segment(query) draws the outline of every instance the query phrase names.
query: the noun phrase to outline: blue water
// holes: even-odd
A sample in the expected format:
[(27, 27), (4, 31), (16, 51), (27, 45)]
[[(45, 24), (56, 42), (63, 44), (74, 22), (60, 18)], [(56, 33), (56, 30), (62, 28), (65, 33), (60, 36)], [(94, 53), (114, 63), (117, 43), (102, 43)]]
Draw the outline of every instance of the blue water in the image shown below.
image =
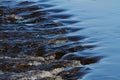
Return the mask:
[(81, 22), (77, 23), (79, 24), (75, 24), (75, 26), (84, 28), (86, 28), (81, 31), (75, 33), (73, 34), (78, 34), (88, 36), (90, 37), (86, 40), (89, 41), (95, 41), (94, 43), (98, 44), (100, 46), (93, 50), (89, 50), (90, 52), (94, 52), (98, 55), (102, 55), (105, 56), (100, 62), (92, 65), (88, 65), (89, 67), (93, 69), (92, 72), (83, 77), (83, 79), (81, 80), (119, 80), (120, 75), (119, 70), (120, 72), (120, 62), (119, 64), (120, 58), (120, 22), (120, 4), (119, 6), (120, 1), (118, 0), (63, 0), (57, 1), (59, 0), (54, 0), (52, 1), (56, 4), (60, 4), (59, 8), (60, 7), (63, 7), (70, 10), (67, 12), (75, 15), (74, 19), (76, 19)]
[[(120, 53), (120, 27), (120, 4), (119, 6), (120, 1), (118, 0), (41, 0), (42, 1), (37, 4), (41, 4), (41, 2), (45, 4), (47, 4), (56, 5), (56, 6), (44, 8), (42, 10), (61, 9), (65, 10), (65, 11), (58, 13), (50, 13), (50, 16), (58, 14), (68, 15), (72, 16), (65, 19), (56, 17), (57, 19), (53, 20), (56, 22), (63, 22), (65, 25), (63, 27), (71, 28), (75, 28), (82, 29), (74, 32), (71, 32), (67, 34), (64, 35), (67, 36), (82, 36), (87, 37), (81, 41), (83, 45), (96, 45), (97, 47), (90, 49), (86, 49), (81, 52), (95, 53), (90, 55), (99, 56), (103, 56), (103, 58), (98, 62), (94, 64), (89, 64), (84, 66), (91, 68), (89, 69), (91, 69), (90, 73), (86, 74), (82, 79), (80, 78), (79, 80), (120, 80), (119, 78), (120, 76)], [(28, 0), (31, 1), (36, 2), (41, 1), (39, 0)], [(18, 2), (21, 1), (27, 1), (25, 0), (18, 0)], [(28, 25), (34, 25), (32, 24), (25, 24)], [(66, 22), (64, 21), (68, 21), (68, 23)], [(13, 8), (14, 6), (14, 5), (12, 6)], [(8, 5), (11, 6), (10, 4)], [(14, 1), (13, 3), (15, 3)], [(1, 2), (0, 4), (2, 4)], [(21, 13), (20, 15), (22, 15)]]

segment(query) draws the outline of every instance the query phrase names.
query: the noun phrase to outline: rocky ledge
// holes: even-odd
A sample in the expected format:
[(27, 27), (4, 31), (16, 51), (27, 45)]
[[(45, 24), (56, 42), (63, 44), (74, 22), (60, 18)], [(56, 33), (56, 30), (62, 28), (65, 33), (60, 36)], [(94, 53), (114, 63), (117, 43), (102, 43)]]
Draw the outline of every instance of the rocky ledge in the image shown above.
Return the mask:
[[(81, 75), (86, 74), (84, 73), (90, 69), (86, 68), (82, 65), (81, 65), (80, 61), (76, 60), (62, 60), (58, 59), (60, 60), (55, 59), (55, 54), (51, 54), (53, 55), (43, 56), (39, 56), (39, 57), (27, 55), (21, 55), (23, 56), (19, 55), (17, 58), (5, 57), (0, 57), (0, 71), (1, 69), (0, 74), (0, 79), (3, 80), (62, 80), (66, 78), (72, 80), (77, 79)], [(74, 75), (79, 75), (78, 77), (74, 77)]]

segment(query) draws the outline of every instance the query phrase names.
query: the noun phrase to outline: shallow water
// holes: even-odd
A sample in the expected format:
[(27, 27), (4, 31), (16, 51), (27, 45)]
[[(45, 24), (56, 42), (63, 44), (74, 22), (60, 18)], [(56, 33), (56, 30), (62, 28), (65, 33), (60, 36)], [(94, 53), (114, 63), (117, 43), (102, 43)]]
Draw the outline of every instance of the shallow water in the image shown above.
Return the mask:
[[(0, 53), (1, 57), (3, 57), (7, 56), (12, 58), (16, 58), (20, 55), (26, 54), (27, 55), (32, 55), (39, 56), (40, 54), (35, 53), (39, 50), (42, 53), (46, 54), (53, 53), (57, 54), (56, 60), (57, 59), (75, 59), (80, 60), (82, 64), (91, 69), (88, 74), (84, 75), (71, 75), (77, 78), (75, 79), (90, 80), (119, 80), (120, 75), (119, 74), (119, 51), (120, 53), (119, 44), (120, 37), (119, 36), (120, 32), (119, 27), (119, 1), (115, 0), (58, 0), (23, 0), (16, 0), (18, 1), (12, 0), (13, 1), (7, 0), (1, 0), (0, 3), (0, 21), (1, 26), (0, 27)], [(3, 17), (7, 15), (11, 15), (14, 14), (23, 18), (25, 18), (21, 20), (17, 20), (9, 18), (10, 19)], [(6, 69), (10, 72), (13, 72), (18, 70), (13, 70)], [(5, 71), (4, 69), (0, 69), (0, 70)], [(9, 63), (10, 64), (12, 62), (8, 62), (7, 64)], [(2, 65), (2, 61), (0, 62)], [(72, 55), (74, 54), (75, 56)]]
[(120, 54), (120, 42), (119, 44), (120, 38), (120, 30), (119, 26), (120, 26), (119, 22), (120, 18), (119, 13), (120, 12), (119, 7), (120, 7), (119, 4), (120, 1), (116, 0), (68, 0), (64, 1), (62, 0), (59, 2), (60, 1), (55, 1), (61, 4), (66, 3), (66, 4), (62, 5), (68, 9), (70, 9), (72, 14), (76, 15), (75, 18), (80, 22), (77, 24), (76, 25), (80, 27), (85, 28), (85, 29), (74, 34), (81, 34), (79, 35), (89, 36), (87, 40), (88, 42), (91, 41), (96, 41), (90, 44), (92, 44), (97, 43), (98, 47), (89, 52), (93, 52), (97, 54), (97, 55), (101, 55), (105, 56), (100, 62), (92, 65), (87, 65), (89, 66), (93, 69), (91, 73), (87, 74), (82, 80), (119, 80), (120, 74), (119, 75), (120, 67), (120, 62), (119, 64), (120, 57), (119, 52)]

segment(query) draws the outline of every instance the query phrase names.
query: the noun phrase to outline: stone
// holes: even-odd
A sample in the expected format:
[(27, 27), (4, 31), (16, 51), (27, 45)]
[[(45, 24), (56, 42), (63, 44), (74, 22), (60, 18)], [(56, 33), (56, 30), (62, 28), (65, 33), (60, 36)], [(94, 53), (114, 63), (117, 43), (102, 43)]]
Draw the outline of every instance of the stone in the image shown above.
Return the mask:
[(56, 75), (63, 70), (65, 69), (63, 68), (57, 68), (55, 69), (50, 71), (50, 73), (53, 73), (51, 74)]
[(47, 43), (52, 45), (53, 44), (54, 45), (66, 43), (68, 40), (67, 38), (63, 38), (61, 39), (54, 39), (47, 41), (49, 42)]
[(9, 18), (19, 20), (25, 19), (22, 17), (18, 16), (14, 14), (10, 15), (7, 15), (4, 17)]

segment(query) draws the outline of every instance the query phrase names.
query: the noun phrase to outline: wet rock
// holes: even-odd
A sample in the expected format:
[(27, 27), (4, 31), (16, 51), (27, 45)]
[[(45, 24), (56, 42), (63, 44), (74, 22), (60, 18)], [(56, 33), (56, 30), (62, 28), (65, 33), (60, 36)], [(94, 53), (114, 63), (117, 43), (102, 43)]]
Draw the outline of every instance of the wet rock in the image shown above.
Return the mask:
[(25, 64), (16, 64), (12, 67), (15, 68), (14, 72), (23, 72), (31, 69), (33, 67), (31, 65)]
[[(94, 58), (85, 59), (87, 57), (81, 55), (69, 54), (75, 52), (87, 49), (92, 48), (92, 46), (83, 46), (78, 42), (83, 38), (79, 38), (79, 36), (72, 35), (72, 37), (66, 36), (68, 33), (73, 34), (71, 33), (80, 30), (73, 27), (72, 28), (66, 27), (65, 28), (66, 24), (71, 24), (69, 25), (76, 23), (76, 21), (74, 20), (66, 20), (73, 15), (67, 14), (61, 14), (57, 15), (56, 13), (62, 12), (65, 10), (61, 9), (56, 9), (48, 8), (53, 6), (46, 3), (42, 3), (50, 0), (42, 0), (41, 4), (35, 2), (29, 1), (31, 2), (25, 1), (17, 1), (16, 4), (11, 4), (13, 5), (2, 7), (0, 4), (0, 20), (2, 24), (1, 26), (0, 24), (0, 80), (65, 80), (63, 79), (70, 80), (75, 80), (87, 71), (83, 68), (86, 67), (81, 64), (82, 63), (86, 63), (94, 62), (98, 59), (96, 57)], [(3, 4), (9, 4), (5, 1), (3, 1)], [(51, 16), (51, 13), (55, 13), (56, 15)], [(65, 21), (63, 20), (58, 21), (60, 20), (58, 19), (65, 19)], [(84, 62), (84, 58), (86, 61)]]
[(34, 54), (34, 56), (41, 56), (45, 55), (46, 51), (45, 50), (45, 46), (44, 45), (39, 47), (38, 47)]
[(53, 77), (53, 76), (50, 72), (46, 71), (42, 71), (35, 73), (39, 75), (36, 75), (42, 78), (47, 77)]
[(40, 57), (34, 57), (30, 56), (32, 57), (27, 57), (23, 58), (25, 57), (18, 58), (4, 57), (0, 57), (0, 61), (1, 60), (0, 62), (3, 62), (0, 64), (0, 70), (5, 71), (15, 72), (20, 73), (18, 72), (23, 72), (27, 71), (32, 70), (33, 67), (38, 66), (44, 63), (44, 58)]
[(36, 61), (45, 61), (44, 57), (28, 57), (28, 59)]
[(18, 16), (14, 14), (10, 15), (8, 15), (4, 16), (8, 19), (10, 19), (21, 20), (25, 18)]
[(38, 69), (45, 70), (49, 70), (47, 71), (52, 70), (58, 68), (65, 68), (70, 67), (81, 66), (81, 65), (80, 61), (72, 60), (54, 60), (50, 61), (45, 62), (45, 64), (41, 65), (41, 68), (39, 65)]
[(20, 73), (10, 77), (12, 80), (16, 80), (14, 79), (21, 80), (35, 80), (38, 79), (36, 80), (48, 77), (53, 77), (53, 76), (50, 72), (46, 71), (42, 71), (36, 70), (38, 71), (32, 70), (34, 71), (29, 71), (24, 73)]
[(46, 60), (48, 61), (49, 60), (55, 60), (56, 54), (52, 53), (49, 53), (44, 55)]
[(48, 41), (48, 44), (53, 44), (54, 45), (66, 43), (68, 40), (67, 38), (63, 38), (61, 39), (52, 39)]
[(63, 68), (57, 68), (56, 69), (49, 71), (54, 75), (56, 75), (65, 69)]
[(3, 14), (5, 15), (2, 15), (2, 22), (5, 23), (17, 23), (18, 20), (23, 20), (24, 18), (14, 14), (8, 15), (4, 13)]
[(75, 67), (71, 68), (68, 68), (64, 70), (57, 74), (60, 76), (65, 79), (72, 80), (80, 79), (81, 77), (82, 76), (87, 73), (90, 69), (89, 68), (81, 67)]
[(57, 77), (48, 77), (40, 79), (41, 80), (64, 80), (59, 76), (55, 76)]
[[(81, 64), (86, 65), (86, 64), (92, 64), (92, 63), (95, 63), (98, 62), (102, 58), (102, 56), (101, 57), (100, 56), (91, 56), (90, 55), (89, 56), (85, 54), (88, 54), (88, 53), (79, 53), (79, 54), (76, 54), (76, 53), (69, 53), (69, 54), (67, 54), (61, 57), (61, 60), (78, 60), (81, 61)], [(90, 54), (90, 53), (89, 54)]]
[(8, 77), (12, 80), (17, 80), (15, 79), (20, 80), (63, 80), (60, 76), (56, 76), (52, 74), (48, 71), (47, 71), (34, 70), (30, 71), (23, 73), (18, 73), (14, 74), (14, 73), (10, 75), (14, 75), (12, 76)]

